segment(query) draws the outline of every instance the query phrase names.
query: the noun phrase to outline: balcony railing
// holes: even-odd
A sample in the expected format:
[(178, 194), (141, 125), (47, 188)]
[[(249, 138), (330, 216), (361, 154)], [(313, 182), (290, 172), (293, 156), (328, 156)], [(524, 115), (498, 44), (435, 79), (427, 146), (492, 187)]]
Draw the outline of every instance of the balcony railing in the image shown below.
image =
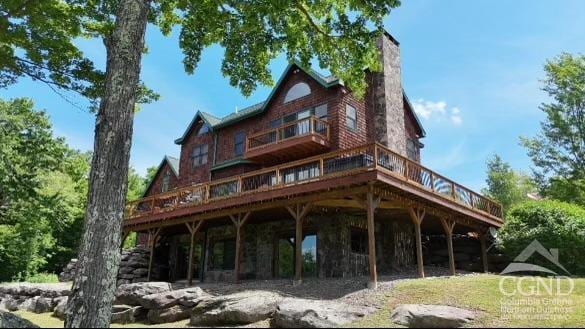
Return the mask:
[(302, 119), (288, 123), (280, 127), (258, 133), (248, 138), (247, 143), (247, 151), (250, 151), (258, 149), (271, 145), (275, 145), (287, 140), (304, 136), (315, 135), (319, 135), (324, 138), (329, 139), (330, 130), (329, 123), (314, 116)]
[(126, 210), (126, 218), (130, 219), (174, 210), (180, 208), (205, 204), (228, 198), (234, 198), (243, 195), (326, 179), (341, 175), (347, 175), (353, 172), (376, 169), (393, 175), (406, 182), (464, 206), (487, 214), (502, 219), (503, 214), (501, 205), (456, 183), (451, 180), (424, 167), (418, 163), (398, 154), (379, 144), (371, 144), (356, 148), (329, 153), (269, 168), (251, 172), (243, 175), (212, 182), (191, 186), (152, 196), (129, 203)]

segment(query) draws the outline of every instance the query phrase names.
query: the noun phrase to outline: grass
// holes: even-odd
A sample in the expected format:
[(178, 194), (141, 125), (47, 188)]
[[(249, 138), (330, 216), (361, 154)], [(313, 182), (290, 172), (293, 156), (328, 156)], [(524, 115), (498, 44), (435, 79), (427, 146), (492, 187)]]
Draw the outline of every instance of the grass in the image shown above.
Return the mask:
[[(485, 275), (421, 280), (412, 280), (401, 282), (385, 297), (383, 309), (351, 325), (358, 327), (397, 327), (391, 320), (391, 312), (398, 304), (415, 304), (446, 305), (474, 310), (480, 313), (479, 319), (471, 325), (475, 327), (585, 327), (585, 279), (575, 279), (573, 293), (568, 296), (551, 297), (542, 290), (540, 294), (528, 297), (506, 297), (500, 290), (500, 284), (501, 276)], [(502, 303), (521, 302), (539, 303), (544, 305), (552, 300), (570, 301), (572, 305), (561, 307), (560, 312), (550, 310), (537, 313), (552, 315), (550, 314), (562, 315), (557, 318), (552, 317), (537, 319), (527, 311), (534, 310), (529, 306), (521, 306), (522, 312), (513, 312), (514, 316), (510, 316), (502, 308)], [(517, 282), (508, 277), (503, 284), (504, 291), (511, 293), (518, 286)], [(529, 292), (534, 283), (533, 278), (524, 278), (519, 284), (523, 291)], [(571, 286), (568, 280), (562, 280), (561, 285), (562, 289), (567, 289)], [(528, 318), (519, 317), (518, 314), (529, 314)]]
[[(52, 317), (50, 313), (37, 314), (25, 311), (16, 311), (18, 312), (13, 312), (23, 318), (28, 320), (42, 328), (64, 328), (64, 322), (58, 318)], [(188, 326), (189, 320), (184, 320), (173, 323), (154, 325), (138, 323), (127, 324), (123, 325), (119, 324), (112, 324), (111, 328), (142, 328), (146, 327), (151, 328), (187, 328)]]
[(57, 275), (52, 273), (39, 273), (37, 274), (36, 274), (26, 278), (25, 282), (32, 283), (59, 283), (59, 280)]

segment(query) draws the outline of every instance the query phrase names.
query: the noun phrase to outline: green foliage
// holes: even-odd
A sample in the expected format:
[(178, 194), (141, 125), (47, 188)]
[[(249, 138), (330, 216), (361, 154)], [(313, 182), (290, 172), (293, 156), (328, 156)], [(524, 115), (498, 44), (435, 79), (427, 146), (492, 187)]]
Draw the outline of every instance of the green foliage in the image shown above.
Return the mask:
[(529, 176), (517, 171), (513, 170), (510, 165), (502, 160), (498, 155), (495, 155), (487, 161), (487, 183), (488, 187), (481, 192), (489, 197), (494, 199), (502, 204), (505, 213), (512, 207), (517, 204), (528, 200), (527, 194), (531, 193), (536, 191), (536, 186)]
[(24, 280), (25, 282), (34, 283), (58, 283), (59, 281), (58, 277), (56, 274), (50, 273), (39, 273), (28, 277)]
[(308, 68), (313, 59), (317, 60), (320, 67), (330, 69), (332, 73), (343, 80), (358, 96), (362, 96), (366, 89), (365, 68), (376, 70), (381, 68), (375, 42), (383, 30), (383, 19), (394, 8), (400, 5), (399, 0), (367, 0), (363, 1), (343, 0), (301, 1), (203, 1), (165, 0), (159, 2), (156, 21), (164, 33), (169, 33), (176, 24), (180, 26), (180, 46), (185, 55), (183, 63), (188, 74), (194, 72), (205, 48), (215, 44), (220, 45), (226, 50), (221, 69), (223, 74), (228, 77), (231, 85), (239, 88), (244, 95), (250, 95), (259, 84), (272, 85), (273, 81), (268, 67), (271, 60), (284, 52), (288, 60), (296, 60)]
[(137, 233), (135, 232), (131, 232), (133, 233), (130, 233), (124, 242), (123, 249), (126, 250), (132, 249), (136, 247), (137, 239)]
[(142, 177), (138, 174), (134, 168), (130, 168), (128, 175), (128, 188), (127, 201), (131, 201), (139, 199), (142, 197), (149, 182), (148, 180)]
[(585, 56), (575, 56), (565, 53), (547, 63), (545, 67), (546, 75), (544, 90), (553, 99), (552, 103), (542, 104), (541, 109), (546, 115), (545, 121), (541, 123), (541, 134), (532, 139), (523, 138), (522, 142), (527, 149), (535, 167), (534, 173), (543, 195), (574, 203), (585, 204)]
[[(59, 273), (71, 258), (75, 258), (81, 237), (88, 192), (88, 180), (92, 153), (75, 151), (67, 147), (62, 139), (56, 138), (52, 135), (50, 123), (45, 113), (34, 111), (32, 102), (23, 98), (10, 101), (0, 101), (0, 182), (0, 281), (27, 280), (39, 271)], [(141, 196), (147, 183), (132, 168), (129, 180), (129, 195)]]
[[(585, 209), (579, 206), (557, 201), (532, 201), (520, 205), (512, 209), (509, 213), (505, 223), (499, 234), (499, 239), (505, 253), (512, 259), (519, 255), (532, 241), (537, 240), (548, 249), (555, 248), (559, 249), (559, 261), (572, 275), (585, 275), (585, 264), (582, 260), (585, 250)], [(540, 259), (533, 260), (545, 267), (551, 267), (550, 263)], [(558, 272), (558, 269), (551, 269)]]

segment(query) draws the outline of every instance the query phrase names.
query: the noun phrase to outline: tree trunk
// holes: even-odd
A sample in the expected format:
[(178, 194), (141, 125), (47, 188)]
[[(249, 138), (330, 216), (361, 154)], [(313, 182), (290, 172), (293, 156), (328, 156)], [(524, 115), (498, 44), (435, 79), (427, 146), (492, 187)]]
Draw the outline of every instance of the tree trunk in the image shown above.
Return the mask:
[(141, 59), (144, 46), (144, 38), (149, 10), (150, 0), (120, 0), (115, 27), (111, 36), (106, 40), (107, 58), (105, 89), (96, 120), (94, 151), (90, 176), (88, 205), (86, 210), (83, 239), (80, 247), (78, 269), (67, 307), (67, 317), (65, 323), (66, 328), (87, 327), (109, 327), (120, 259), (121, 230), (127, 191), (127, 182), (133, 127), (134, 110), (141, 65)]

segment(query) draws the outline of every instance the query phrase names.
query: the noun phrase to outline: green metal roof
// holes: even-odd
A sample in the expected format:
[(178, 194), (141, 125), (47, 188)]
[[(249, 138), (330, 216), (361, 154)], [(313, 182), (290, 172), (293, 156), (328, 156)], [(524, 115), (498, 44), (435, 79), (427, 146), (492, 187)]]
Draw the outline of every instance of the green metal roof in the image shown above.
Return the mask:
[(253, 163), (252, 161), (239, 157), (216, 165), (211, 168), (211, 171), (213, 171), (227, 168), (238, 165), (245, 164), (249, 164)]

